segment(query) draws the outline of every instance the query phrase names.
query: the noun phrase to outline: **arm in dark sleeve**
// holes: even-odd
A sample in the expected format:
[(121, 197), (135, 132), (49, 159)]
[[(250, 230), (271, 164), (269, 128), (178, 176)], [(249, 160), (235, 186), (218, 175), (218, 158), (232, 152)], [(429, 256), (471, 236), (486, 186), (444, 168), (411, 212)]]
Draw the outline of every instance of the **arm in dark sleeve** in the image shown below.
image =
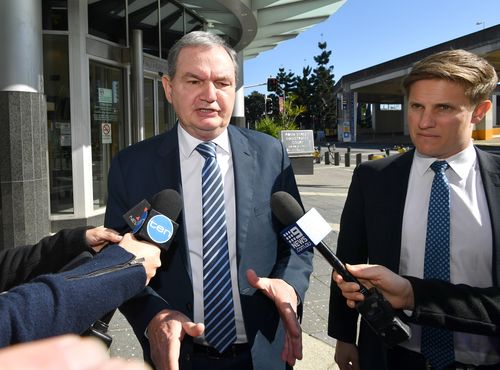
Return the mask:
[(78, 227), (80, 228), (62, 230), (55, 234), (44, 238), (34, 245), (20, 247), (3, 250), (0, 254), (0, 269), (1, 273), (0, 284), (0, 292), (8, 290), (17, 285), (24, 283), (41, 274), (54, 273), (58, 271), (68, 262), (82, 252), (91, 250), (86, 241), (85, 234), (88, 227)]
[[(354, 171), (345, 205), (342, 213), (336, 255), (345, 263), (355, 264), (366, 263), (367, 256), (366, 247), (367, 243), (366, 238), (366, 228), (364, 218), (364, 205), (359, 174), (359, 169)], [(347, 306), (346, 301), (336, 284), (332, 279), (330, 287), (329, 318), (328, 323), (328, 335), (341, 341), (349, 343), (356, 343), (356, 338), (358, 314), (356, 310), (352, 309)]]
[(433, 279), (425, 280), (413, 277), (406, 277), (410, 282), (414, 290), (415, 307), (410, 320), (418, 324), (441, 327), (456, 331), (468, 332), (485, 335), (500, 335), (500, 289), (495, 287), (485, 288), (477, 288), (462, 284), (455, 284)]
[(62, 273), (41, 276), (36, 278), (30, 283), (21, 285), (0, 295), (0, 347), (15, 343), (24, 342), (67, 333), (74, 333), (79, 334), (86, 330), (94, 322), (139, 292), (144, 288), (146, 280), (145, 270), (141, 263), (135, 260), (134, 256), (119, 246), (114, 245), (107, 248), (90, 261), (72, 270)]
[[(122, 216), (134, 205), (130, 199), (125, 188), (127, 174), (122, 165), (120, 153), (113, 158), (113, 160), (108, 175), (108, 198), (104, 225), (109, 228), (119, 231), (125, 231), (128, 227)], [(172, 307), (151, 288), (147, 287), (138, 294), (121, 305), (119, 310), (123, 313), (130, 324), (139, 340), (144, 340), (144, 333), (147, 326), (154, 316), (163, 309)], [(158, 278), (159, 273), (151, 280), (150, 285), (154, 284), (154, 280)], [(166, 265), (166, 261), (162, 261), (162, 265)], [(173, 244), (171, 248), (175, 248)]]

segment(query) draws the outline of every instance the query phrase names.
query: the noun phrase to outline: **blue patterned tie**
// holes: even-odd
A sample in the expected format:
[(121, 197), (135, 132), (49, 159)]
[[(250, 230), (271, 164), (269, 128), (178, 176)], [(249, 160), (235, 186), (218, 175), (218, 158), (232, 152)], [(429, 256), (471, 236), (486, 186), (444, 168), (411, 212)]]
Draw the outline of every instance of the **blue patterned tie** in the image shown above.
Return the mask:
[[(424, 279), (438, 279), (446, 281), (450, 281), (450, 187), (445, 172), (449, 164), (445, 161), (436, 161), (430, 166), (435, 173), (429, 201), (426, 242), (424, 268)], [(441, 370), (454, 361), (454, 355), (453, 332), (447, 330), (424, 326), (422, 328), (421, 350), (434, 369)]]
[(216, 144), (211, 142), (203, 142), (197, 146), (196, 150), (206, 159), (202, 171), (202, 196), (203, 218), (203, 268), (205, 335), (206, 341), (221, 353), (236, 340), (236, 331), (229, 257), (226, 224), (223, 183), (220, 169), (216, 159)]

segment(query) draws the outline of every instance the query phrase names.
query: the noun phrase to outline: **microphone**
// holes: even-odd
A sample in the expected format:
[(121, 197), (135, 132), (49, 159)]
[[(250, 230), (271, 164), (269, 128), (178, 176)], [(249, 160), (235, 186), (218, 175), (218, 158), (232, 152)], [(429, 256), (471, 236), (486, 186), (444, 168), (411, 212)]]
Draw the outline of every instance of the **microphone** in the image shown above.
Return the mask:
[(132, 233), (138, 238), (152, 243), (167, 251), (173, 239), (173, 237), (179, 226), (175, 221), (179, 215), (182, 208), (182, 199), (179, 193), (172, 189), (164, 189), (153, 196), (150, 204), (147, 200), (143, 200), (123, 215), (125, 221), (132, 230)]
[(347, 270), (345, 266), (327, 245), (322, 240), (332, 229), (328, 224), (314, 208), (309, 211), (305, 214), (304, 211), (297, 201), (288, 192), (280, 191), (273, 194), (271, 198), (271, 209), (273, 213), (283, 225), (290, 225), (281, 232), (281, 236), (285, 241), (295, 252), (299, 254), (314, 247), (319, 251), (336, 272), (340, 274), (345, 281), (356, 282), (360, 287), (360, 292), (366, 296), (368, 289), (364, 286)]
[(411, 335), (409, 326), (400, 319), (391, 305), (375, 287), (368, 289), (363, 285), (346, 269), (345, 265), (322, 240), (332, 229), (317, 211), (313, 208), (306, 213), (296, 200), (288, 193), (280, 191), (273, 194), (271, 198), (271, 208), (273, 213), (282, 224), (289, 225), (280, 234), (283, 240), (298, 254), (314, 247), (318, 250), (333, 268), (344, 280), (357, 283), (360, 287), (360, 291), (366, 298), (356, 304), (356, 308), (371, 328), (381, 337), (385, 344), (391, 347), (408, 339)]

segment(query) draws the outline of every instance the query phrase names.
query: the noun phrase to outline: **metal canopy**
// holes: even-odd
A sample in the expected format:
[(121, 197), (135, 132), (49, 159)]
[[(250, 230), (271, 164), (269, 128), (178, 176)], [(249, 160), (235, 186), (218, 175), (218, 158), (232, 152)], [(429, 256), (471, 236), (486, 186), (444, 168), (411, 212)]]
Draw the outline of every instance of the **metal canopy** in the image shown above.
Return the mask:
[(208, 29), (227, 38), (233, 47), (238, 51), (243, 50), (244, 59), (254, 58), (263, 52), (274, 48), (278, 43), (295, 37), (300, 33), (316, 24), (325, 20), (342, 6), (348, 0), (248, 0), (244, 1), (230, 0), (178, 0), (182, 5), (196, 13), (206, 20)]

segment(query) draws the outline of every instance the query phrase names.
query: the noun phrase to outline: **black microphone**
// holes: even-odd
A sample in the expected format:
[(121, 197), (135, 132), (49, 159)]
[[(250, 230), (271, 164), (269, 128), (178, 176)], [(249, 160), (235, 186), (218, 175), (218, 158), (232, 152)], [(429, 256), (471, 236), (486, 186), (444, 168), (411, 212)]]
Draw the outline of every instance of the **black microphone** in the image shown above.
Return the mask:
[(337, 273), (341, 275), (345, 281), (356, 282), (360, 287), (360, 292), (365, 296), (364, 300), (357, 303), (356, 308), (363, 318), (376, 333), (381, 337), (385, 344), (391, 347), (406, 340), (410, 337), (410, 328), (399, 318), (391, 305), (375, 287), (368, 289), (357, 280), (346, 268), (344, 264), (322, 240), (332, 229), (314, 208), (306, 213), (296, 200), (288, 193), (281, 191), (273, 194), (271, 198), (271, 208), (273, 213), (282, 224), (289, 225), (280, 233), (285, 242), (298, 254), (308, 249), (315, 247), (325, 258)]
[(347, 270), (345, 266), (327, 245), (322, 240), (317, 243), (312, 242), (305, 231), (295, 223), (304, 216), (305, 212), (298, 202), (288, 192), (280, 191), (273, 194), (271, 198), (271, 208), (273, 213), (280, 222), (284, 225), (290, 225), (281, 235), (289, 245), (298, 253), (300, 253), (307, 249), (314, 247), (319, 251), (336, 272), (340, 274), (345, 281), (356, 282), (360, 287), (360, 292), (366, 295), (369, 290), (364, 286)]
[(178, 224), (175, 221), (179, 215), (182, 208), (182, 199), (179, 193), (172, 189), (165, 189), (154, 195), (151, 200), (151, 205), (147, 200), (143, 200), (122, 216), (132, 230), (132, 233), (138, 238), (152, 243), (167, 251), (178, 228)]

